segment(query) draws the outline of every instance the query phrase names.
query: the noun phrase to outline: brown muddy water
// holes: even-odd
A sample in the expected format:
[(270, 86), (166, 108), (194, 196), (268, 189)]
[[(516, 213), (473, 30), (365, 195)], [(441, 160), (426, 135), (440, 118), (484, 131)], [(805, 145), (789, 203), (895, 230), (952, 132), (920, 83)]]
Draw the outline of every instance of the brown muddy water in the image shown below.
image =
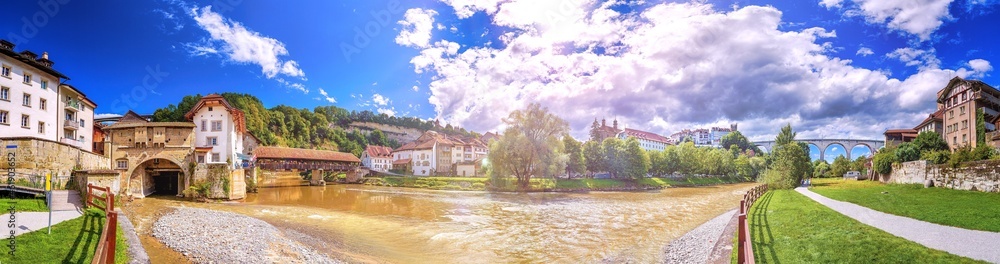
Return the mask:
[[(301, 235), (300, 241), (334, 258), (363, 263), (500, 263), (519, 262), (542, 263), (587, 263), (604, 261), (648, 263), (659, 262), (665, 245), (706, 221), (737, 206), (741, 195), (754, 185), (749, 183), (695, 188), (673, 188), (648, 192), (540, 193), (523, 194), (445, 191), (354, 185), (344, 185), (262, 188), (258, 194), (251, 194), (241, 203), (211, 204), (185, 202), (166, 198), (149, 198), (137, 200), (128, 206), (138, 209), (135, 217), (152, 221), (171, 207), (188, 206), (235, 212), (259, 218), (290, 232)], [(153, 224), (141, 221), (137, 226), (144, 246), (156, 263), (175, 263), (184, 258), (142, 231)]]

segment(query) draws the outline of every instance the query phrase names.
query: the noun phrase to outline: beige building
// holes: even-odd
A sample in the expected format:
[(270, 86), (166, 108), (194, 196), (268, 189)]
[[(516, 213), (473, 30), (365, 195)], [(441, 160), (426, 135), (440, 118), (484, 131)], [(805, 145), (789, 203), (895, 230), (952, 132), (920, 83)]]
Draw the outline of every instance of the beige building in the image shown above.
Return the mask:
[[(984, 130), (988, 133), (996, 130), (995, 125), (990, 122), (1000, 114), (1000, 91), (989, 85), (977, 80), (966, 80), (955, 76), (937, 95), (938, 109), (944, 111), (942, 116), (944, 129), (942, 136), (952, 150), (962, 146), (967, 145), (973, 148), (977, 146), (977, 129), (976, 124), (977, 110), (981, 110), (984, 116)], [(983, 139), (988, 141), (991, 139)]]
[(190, 122), (150, 122), (130, 110), (118, 122), (103, 128), (107, 135), (106, 155), (110, 157), (112, 164), (112, 168), (121, 172), (123, 176), (123, 188), (129, 194), (136, 197), (144, 197), (154, 193), (175, 195), (180, 193), (190, 185), (189, 178), (195, 171), (189, 171), (194, 148), (195, 136), (194, 131), (195, 125)]

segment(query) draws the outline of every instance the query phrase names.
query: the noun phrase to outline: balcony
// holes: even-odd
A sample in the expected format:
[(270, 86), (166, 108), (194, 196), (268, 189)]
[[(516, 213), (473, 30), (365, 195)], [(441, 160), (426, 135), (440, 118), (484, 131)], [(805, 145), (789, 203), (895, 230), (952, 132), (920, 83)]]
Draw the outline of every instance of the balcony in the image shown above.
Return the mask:
[(67, 109), (71, 109), (80, 110), (81, 102), (78, 100), (70, 100), (65, 102), (65, 108)]
[(80, 122), (75, 120), (64, 120), (64, 128), (71, 129), (75, 130), (80, 128)]
[(64, 137), (65, 138), (61, 138), (61, 142), (75, 147), (78, 148), (82, 148), (83, 142), (76, 139)]

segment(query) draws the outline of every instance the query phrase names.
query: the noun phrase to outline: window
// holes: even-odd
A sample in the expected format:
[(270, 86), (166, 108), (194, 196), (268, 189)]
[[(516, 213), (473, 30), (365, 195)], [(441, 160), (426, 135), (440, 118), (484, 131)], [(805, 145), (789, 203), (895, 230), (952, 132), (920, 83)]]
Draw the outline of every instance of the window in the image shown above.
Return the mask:
[(961, 100), (964, 101), (966, 100), (967, 96), (967, 94), (966, 93), (962, 93), (961, 96)]
[(30, 85), (31, 85), (32, 77), (32, 75), (25, 72), (23, 75), (24, 78), (23, 83)]
[(218, 144), (217, 137), (207, 137), (207, 144), (213, 146), (217, 146)]
[(38, 133), (40, 134), (44, 134), (45, 132), (44, 127), (45, 123), (43, 122), (38, 122)]
[(953, 135), (953, 144), (956, 145), (957, 145), (957, 137), (954, 137)]
[(212, 121), (212, 131), (221, 131), (222, 129), (222, 121)]
[(126, 160), (117, 160), (116, 162), (117, 166), (115, 166), (119, 169), (127, 169), (128, 161)]
[(0, 124), (10, 125), (9, 124), (9, 119), (8, 121), (9, 112), (7, 111), (0, 111)]
[(4, 100), (9, 101), (9, 95), (10, 89), (7, 87), (0, 87), (0, 100)]
[(197, 162), (200, 163), (205, 163), (205, 155), (199, 154), (197, 157)]
[(213, 109), (214, 108), (210, 107), (209, 106), (208, 111), (212, 111)]
[(23, 96), (23, 103), (22, 101), (23, 106), (31, 107), (31, 95), (26, 93), (24, 93)]
[(30, 117), (27, 115), (23, 115), (22, 113), (21, 122), (21, 126), (24, 128), (30, 128)]
[(212, 161), (215, 162), (220, 162), (220, 154), (218, 153), (212, 153)]
[(84, 119), (80, 119), (79, 123), (80, 125), (80, 127), (86, 127), (85, 122), (85, 120)]
[(965, 106), (961, 106), (960, 109), (960, 115), (964, 115), (965, 113)]
[(47, 100), (45, 99), (40, 98), (40, 109), (42, 110), (46, 110), (47, 108)]
[(963, 143), (967, 142), (967, 135), (965, 134), (961, 135), (964, 137), (962, 137), (963, 139)]
[(953, 118), (954, 116), (954, 110), (950, 110), (952, 111), (949, 111), (949, 119)]
[(207, 122), (206, 120), (202, 120), (201, 123), (201, 131), (206, 131), (207, 129)]
[(41, 88), (43, 89), (47, 89), (48, 87), (48, 81), (46, 80), (41, 80)]
[(1, 75), (4, 77), (10, 78), (11, 68), (12, 67), (4, 65), (3, 67), (2, 65), (2, 72), (0, 72), (0, 76)]

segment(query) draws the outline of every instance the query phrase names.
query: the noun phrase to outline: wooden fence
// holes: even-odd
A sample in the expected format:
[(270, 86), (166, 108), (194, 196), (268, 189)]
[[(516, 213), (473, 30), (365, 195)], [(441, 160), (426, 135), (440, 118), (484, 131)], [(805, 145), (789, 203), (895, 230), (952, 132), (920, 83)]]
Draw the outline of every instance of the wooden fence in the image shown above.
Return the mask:
[[(88, 184), (87, 191), (86, 203), (89, 208), (90, 206), (101, 209), (106, 213), (106, 222), (101, 233), (92, 264), (111, 264), (115, 263), (116, 236), (117, 226), (117, 218), (118, 214), (114, 210), (115, 201), (114, 196), (109, 187), (99, 187), (92, 184)], [(104, 193), (104, 198), (94, 192), (99, 191)]]
[(755, 187), (746, 193), (740, 203), (740, 209), (738, 217), (738, 231), (737, 254), (738, 258), (737, 263), (755, 263), (755, 260), (750, 235), (751, 232), (747, 218), (750, 209), (756, 200), (765, 193), (767, 192), (767, 185), (762, 185)]

